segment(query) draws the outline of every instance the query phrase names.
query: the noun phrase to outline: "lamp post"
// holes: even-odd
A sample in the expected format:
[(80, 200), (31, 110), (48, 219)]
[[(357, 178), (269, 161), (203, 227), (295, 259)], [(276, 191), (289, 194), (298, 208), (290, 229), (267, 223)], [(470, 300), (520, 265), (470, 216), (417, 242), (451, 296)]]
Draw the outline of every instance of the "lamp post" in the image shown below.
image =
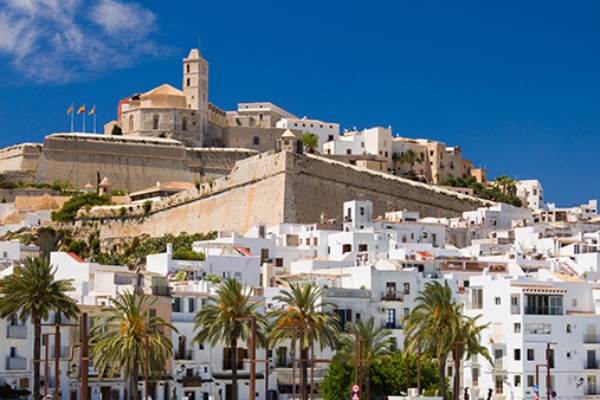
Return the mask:
[(547, 394), (547, 400), (550, 400), (551, 391), (550, 390), (550, 367), (551, 369), (550, 363), (550, 359), (551, 351), (550, 346), (558, 344), (555, 342), (548, 342), (546, 348), (546, 360), (547, 374), (546, 378)]
[(535, 383), (537, 387), (538, 393), (536, 400), (539, 400), (539, 368), (542, 367), (547, 367), (547, 364), (536, 364), (535, 368)]

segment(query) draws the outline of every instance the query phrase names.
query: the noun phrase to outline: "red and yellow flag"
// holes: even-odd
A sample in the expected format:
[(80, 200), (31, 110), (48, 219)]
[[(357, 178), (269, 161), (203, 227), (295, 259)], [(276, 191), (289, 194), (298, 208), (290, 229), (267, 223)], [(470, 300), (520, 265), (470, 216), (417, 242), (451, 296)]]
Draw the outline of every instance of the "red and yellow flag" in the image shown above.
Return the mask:
[(70, 115), (73, 111), (73, 105), (72, 105), (68, 108), (67, 113), (67, 115)]
[(88, 115), (90, 115), (94, 114), (96, 110), (95, 109), (95, 104), (89, 112)]
[(85, 105), (83, 105), (78, 109), (77, 114), (79, 114), (85, 112)]

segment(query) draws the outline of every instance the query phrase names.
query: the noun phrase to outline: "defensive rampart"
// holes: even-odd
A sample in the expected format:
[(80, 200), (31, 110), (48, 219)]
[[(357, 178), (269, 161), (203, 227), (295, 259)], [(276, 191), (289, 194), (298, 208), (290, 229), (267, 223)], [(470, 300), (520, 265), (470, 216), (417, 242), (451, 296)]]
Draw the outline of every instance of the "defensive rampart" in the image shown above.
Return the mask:
[(70, 181), (75, 188), (81, 188), (87, 183), (96, 184), (97, 176), (106, 177), (111, 181), (113, 189), (132, 191), (152, 186), (158, 181), (192, 181), (188, 167), (186, 150), (181, 143), (169, 139), (147, 138), (134, 138), (118, 136), (83, 134), (54, 134), (45, 137), (42, 155), (39, 162), (35, 179), (36, 183), (51, 183), (57, 180)]
[(374, 215), (382, 215), (390, 208), (416, 210), (423, 216), (450, 217), (486, 204), (481, 200), (385, 174), (362, 169), (314, 156), (293, 154), (288, 152), (262, 154), (238, 162), (229, 176), (202, 184), (199, 190), (193, 189), (156, 203), (149, 215), (142, 216), (142, 207), (133, 207), (122, 215), (114, 208), (96, 208), (78, 224), (98, 223), (102, 239), (139, 236), (143, 233), (158, 236), (168, 232), (176, 234), (180, 232), (207, 232), (212, 230), (244, 232), (258, 222), (264, 222), (269, 226), (282, 222), (310, 223), (318, 221), (322, 212), (341, 221), (342, 202), (355, 199), (373, 200)]

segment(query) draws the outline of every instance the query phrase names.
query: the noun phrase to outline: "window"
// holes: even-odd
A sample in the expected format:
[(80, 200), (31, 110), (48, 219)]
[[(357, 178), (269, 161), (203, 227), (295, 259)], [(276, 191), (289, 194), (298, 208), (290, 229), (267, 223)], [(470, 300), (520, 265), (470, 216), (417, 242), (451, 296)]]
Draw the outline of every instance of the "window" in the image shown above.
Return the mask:
[(410, 293), (410, 283), (406, 282), (403, 285), (404, 291), (404, 295), (409, 295)]
[(181, 312), (181, 298), (176, 297), (176, 298), (173, 299), (172, 311), (175, 312)]
[(368, 251), (368, 245), (366, 244), (359, 244), (358, 247), (358, 251), (360, 252), (364, 252)]
[(350, 244), (344, 244), (342, 247), (342, 249), (343, 253), (347, 253), (352, 251), (352, 245)]
[(346, 152), (347, 155), (351, 155), (352, 153), (351, 149), (347, 149)]
[(190, 78), (187, 78), (186, 83), (188, 87), (191, 85), (191, 81)]
[(494, 298), (495, 302), (495, 305), (501, 305), (501, 299), (500, 297), (496, 297)]
[(514, 333), (521, 333), (521, 323), (514, 323)]
[(365, 215), (365, 211), (364, 207), (360, 207), (360, 215), (363, 216)]
[(534, 353), (534, 349), (527, 349), (527, 361), (533, 361), (535, 360)]
[(566, 327), (566, 331), (567, 333), (571, 333), (572, 332), (571, 328), (571, 324), (567, 324)]
[(514, 349), (514, 360), (517, 361), (521, 360), (521, 349)]
[(396, 310), (391, 308), (386, 310), (386, 329), (394, 329), (396, 328), (395, 324), (396, 318)]
[(134, 118), (132, 114), (129, 118), (129, 130), (132, 131), (134, 126)]
[(188, 117), (184, 116), (182, 118), (182, 130), (187, 130), (187, 118)]
[(516, 387), (520, 387), (521, 385), (521, 375), (515, 375), (514, 378), (514, 386)]
[(186, 66), (186, 72), (189, 73), (190, 71), (190, 66), (188, 63)]
[(526, 295), (525, 301), (526, 305), (526, 314), (539, 315), (562, 315), (562, 296), (540, 295)]
[(158, 115), (154, 115), (153, 120), (153, 129), (155, 130), (159, 129), (159, 117)]
[[(223, 370), (232, 370), (233, 354), (230, 348), (223, 348)], [(237, 370), (243, 370), (244, 366), (244, 359), (248, 357), (248, 353), (247, 349), (241, 348), (237, 348)]]
[(482, 309), (483, 305), (483, 289), (471, 289), (471, 305), (473, 309)]
[(276, 258), (275, 261), (275, 266), (278, 267), (283, 267), (283, 260), (285, 259), (281, 258)]
[(573, 298), (572, 301), (572, 307), (577, 307), (577, 298)]
[(258, 136), (254, 136), (253, 139), (253, 145), (259, 145), (260, 141)]
[(195, 304), (196, 306), (195, 298), (189, 298), (188, 301), (188, 312), (191, 313), (195, 311)]
[(529, 387), (533, 387), (535, 383), (535, 380), (534, 375), (527, 375), (527, 386)]

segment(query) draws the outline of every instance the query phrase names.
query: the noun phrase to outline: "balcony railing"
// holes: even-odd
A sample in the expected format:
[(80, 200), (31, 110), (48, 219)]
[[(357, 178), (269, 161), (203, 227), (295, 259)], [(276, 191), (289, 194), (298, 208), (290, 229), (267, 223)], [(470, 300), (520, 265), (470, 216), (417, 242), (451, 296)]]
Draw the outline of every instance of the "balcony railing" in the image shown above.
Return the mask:
[(194, 360), (194, 351), (192, 350), (188, 350), (181, 353), (179, 352), (175, 352), (175, 360)]
[(7, 338), (18, 338), (23, 339), (27, 338), (27, 326), (23, 325), (9, 325), (8, 327), (7, 334)]
[(23, 357), (11, 357), (7, 358), (7, 369), (10, 370), (25, 370), (27, 366), (27, 358)]
[(587, 344), (600, 344), (600, 336), (598, 335), (586, 335), (588, 334), (584, 335), (584, 343)]
[(591, 360), (585, 360), (584, 363), (584, 369), (588, 370), (591, 369), (600, 369), (600, 362), (599, 362), (594, 359), (589, 359)]

